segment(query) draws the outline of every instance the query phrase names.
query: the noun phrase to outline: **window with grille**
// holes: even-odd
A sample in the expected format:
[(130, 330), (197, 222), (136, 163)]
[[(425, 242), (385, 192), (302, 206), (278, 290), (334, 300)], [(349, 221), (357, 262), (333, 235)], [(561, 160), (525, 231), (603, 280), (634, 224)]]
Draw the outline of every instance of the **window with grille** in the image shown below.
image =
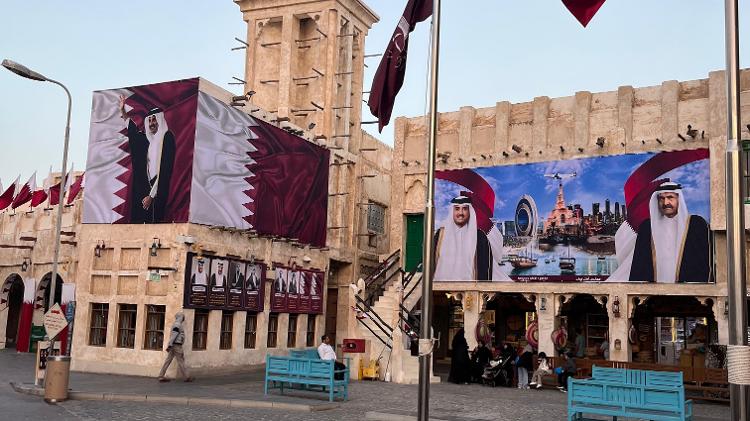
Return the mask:
[(148, 350), (162, 350), (163, 346), (165, 321), (165, 306), (161, 305), (146, 305), (147, 316), (146, 316), (145, 339), (143, 347)]
[(257, 315), (252, 313), (246, 313), (245, 339), (244, 343), (244, 347), (248, 349), (256, 348), (257, 326)]
[(89, 337), (89, 345), (94, 346), (106, 346), (108, 316), (109, 304), (105, 303), (92, 303), (91, 306), (90, 332)]
[(294, 314), (290, 314), (289, 317), (288, 332), (287, 343), (287, 347), (290, 348), (296, 347), (297, 322), (298, 315)]
[(311, 314), (307, 317), (306, 340), (306, 346), (311, 347), (315, 345), (315, 332), (316, 316)]
[(119, 307), (118, 324), (117, 347), (124, 348), (134, 348), (137, 313), (137, 304), (120, 304)]
[(278, 318), (278, 314), (269, 314), (268, 332), (267, 343), (267, 348), (277, 348), (277, 340)]
[(220, 349), (228, 350), (232, 348), (233, 325), (233, 321), (234, 311), (223, 311), (222, 314), (221, 324), (220, 343)]
[(368, 206), (367, 228), (369, 232), (373, 232), (379, 234), (385, 234), (385, 207), (379, 204), (370, 202)]
[(195, 310), (194, 317), (192, 347), (193, 350), (206, 350), (209, 310)]

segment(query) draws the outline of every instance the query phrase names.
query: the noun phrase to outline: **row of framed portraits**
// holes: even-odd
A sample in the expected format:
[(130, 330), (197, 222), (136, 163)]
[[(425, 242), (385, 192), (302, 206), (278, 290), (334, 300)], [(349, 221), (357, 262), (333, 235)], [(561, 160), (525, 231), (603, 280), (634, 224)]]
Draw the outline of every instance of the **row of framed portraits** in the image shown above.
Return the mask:
[(292, 268), (274, 264), (275, 270), (275, 276), (271, 292), (271, 311), (276, 312), (322, 314), (323, 310), (322, 302), (323, 298), (324, 272), (315, 270)]
[[(185, 272), (184, 307), (198, 309), (242, 310), (260, 312), (264, 311), (265, 282), (267, 271), (267, 264), (225, 257), (201, 256), (189, 252)], [(323, 314), (323, 304), (324, 272), (317, 270), (301, 269), (275, 264), (275, 278), (271, 288), (270, 304), (272, 312)]]
[(202, 256), (188, 253), (185, 281), (184, 308), (242, 310), (262, 312), (264, 308), (264, 281), (267, 268), (264, 263), (245, 261), (231, 258)]

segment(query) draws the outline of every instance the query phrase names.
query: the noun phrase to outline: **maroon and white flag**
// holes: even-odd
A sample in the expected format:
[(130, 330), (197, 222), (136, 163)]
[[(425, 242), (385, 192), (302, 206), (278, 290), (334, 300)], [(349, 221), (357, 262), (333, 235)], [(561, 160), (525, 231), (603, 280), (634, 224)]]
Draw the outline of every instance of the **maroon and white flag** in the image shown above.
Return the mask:
[(425, 20), (432, 15), (433, 0), (409, 0), (402, 16), (395, 30), (374, 77), (368, 100), (368, 105), (371, 113), (378, 118), (379, 132), (389, 123), (396, 97), (403, 83), (405, 76), (409, 34), (413, 31), (417, 23)]
[(585, 28), (587, 25), (606, 0), (563, 0), (562, 2), (566, 7)]
[(255, 230), (259, 233), (296, 239), (300, 242), (320, 247), (325, 246), (327, 219), (329, 151), (323, 148), (227, 105), (204, 92), (199, 92), (190, 207), (190, 222)]
[(33, 193), (36, 189), (36, 172), (34, 172), (27, 182), (21, 186), (12, 203), (10, 208), (15, 209), (32, 200)]
[(16, 180), (0, 195), (0, 211), (4, 210), (12, 204), (20, 177), (19, 175)]
[(31, 203), (31, 207), (36, 207), (43, 203), (47, 200), (48, 196), (48, 189), (44, 188), (42, 188), (34, 191), (32, 195)]
[(72, 204), (75, 199), (79, 193), (82, 189), (84, 184), (84, 178), (85, 172), (76, 177), (75, 182), (72, 183), (66, 200), (66, 204)]
[(48, 197), (49, 195), (49, 206), (54, 206), (59, 204), (60, 200), (61, 191), (67, 191), (70, 185), (73, 173), (73, 169), (71, 168), (66, 177), (65, 187), (61, 190), (61, 182), (59, 182), (49, 188)]

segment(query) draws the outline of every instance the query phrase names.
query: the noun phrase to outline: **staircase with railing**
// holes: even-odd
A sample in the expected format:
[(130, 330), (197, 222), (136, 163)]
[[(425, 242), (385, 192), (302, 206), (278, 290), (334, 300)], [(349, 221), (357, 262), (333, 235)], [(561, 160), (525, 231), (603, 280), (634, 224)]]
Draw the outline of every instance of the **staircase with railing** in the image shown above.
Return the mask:
[[(385, 259), (373, 273), (364, 280), (364, 287), (355, 297), (360, 337), (370, 341), (373, 352), (388, 360), (384, 364), (381, 360), (381, 377), (385, 377), (387, 371), (391, 373), (392, 381), (400, 383), (416, 383), (418, 379), (418, 357), (411, 355), (410, 349), (413, 341), (418, 338), (420, 330), (419, 317), (414, 312), (421, 298), (421, 265), (411, 272), (404, 271), (400, 266), (400, 249)], [(433, 376), (432, 381), (439, 381), (438, 377)]]

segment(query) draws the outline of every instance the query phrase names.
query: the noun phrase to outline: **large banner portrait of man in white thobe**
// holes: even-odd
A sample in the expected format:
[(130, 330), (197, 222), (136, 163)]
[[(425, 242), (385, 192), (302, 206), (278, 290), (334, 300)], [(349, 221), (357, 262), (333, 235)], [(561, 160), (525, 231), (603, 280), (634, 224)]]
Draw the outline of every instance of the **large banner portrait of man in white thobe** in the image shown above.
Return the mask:
[(652, 194), (649, 203), (649, 216), (638, 229), (629, 280), (665, 283), (686, 282), (709, 282), (711, 274), (711, 250), (709, 225), (703, 217), (690, 214), (681, 185), (674, 182), (665, 182)]
[(458, 196), (451, 200), (449, 214), (438, 230), (435, 236), (435, 253), (436, 265), (434, 281), (491, 280), (493, 273), (493, 261), (492, 250), (486, 234), (477, 227), (477, 217), (470, 198), (463, 196)]

